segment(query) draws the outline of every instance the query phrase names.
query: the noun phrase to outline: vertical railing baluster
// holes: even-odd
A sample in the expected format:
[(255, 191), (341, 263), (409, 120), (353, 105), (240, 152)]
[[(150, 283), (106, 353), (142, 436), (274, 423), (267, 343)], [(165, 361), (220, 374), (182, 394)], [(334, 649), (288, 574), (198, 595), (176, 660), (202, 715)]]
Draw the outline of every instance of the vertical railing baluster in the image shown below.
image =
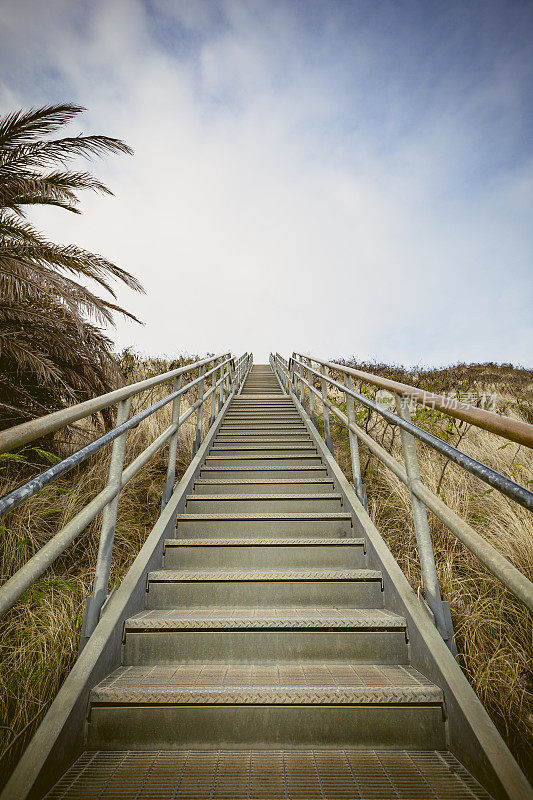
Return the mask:
[(203, 377), (205, 372), (205, 365), (202, 365), (199, 370), (199, 376), (201, 379), (198, 385), (197, 400), (199, 403), (196, 413), (196, 435), (193, 447), (193, 456), (195, 455), (202, 441), (203, 417), (203, 402), (205, 378)]
[(328, 400), (326, 376), (326, 369), (322, 364), (321, 369), (322, 376), (321, 381), (322, 400), (323, 410), (324, 432), (324, 437), (326, 444), (333, 456), (334, 454), (334, 450), (330, 430), (330, 423), (329, 408), (326, 404)]
[(316, 428), (316, 421), (314, 399), (314, 392), (312, 388), (310, 388), (314, 386), (313, 381), (313, 375), (311, 371), (312, 367), (312, 363), (311, 358), (308, 358), (307, 361), (308, 366), (307, 375), (309, 386), (309, 415)]
[[(85, 645), (98, 623), (102, 607), (107, 597), (113, 546), (117, 517), (120, 492), (120, 486), (125, 456), (127, 431), (115, 439), (112, 449), (107, 486), (118, 490), (116, 495), (104, 508), (92, 594), (87, 599), (87, 603), (80, 641), (80, 652)], [(117, 413), (116, 428), (128, 420), (131, 404), (131, 398), (127, 398), (119, 403)]]
[(217, 413), (220, 412), (224, 402), (223, 397), (224, 386), (223, 388), (224, 381), (223, 377), (224, 375), (224, 368), (223, 364), (225, 357), (221, 360), (221, 364), (219, 366), (219, 372), (217, 369), (217, 381), (219, 381), (219, 384), (217, 388), (218, 400), (218, 406)]
[(229, 360), (225, 367), (224, 388), (224, 402), (226, 402), (230, 392), (230, 363)]
[(209, 428), (213, 425), (216, 415), (216, 398), (217, 390), (216, 386), (217, 376), (217, 365), (218, 359), (215, 358), (213, 361), (213, 369), (211, 385), (212, 390), (211, 401), (211, 410), (209, 422)]
[[(420, 481), (420, 472), (415, 440), (411, 434), (400, 428), (403, 453), (409, 487), (413, 518), (425, 594), (429, 606), (434, 616), (436, 625), (443, 638), (451, 648), (452, 643), (446, 624), (436, 569), (433, 549), (426, 508), (424, 504), (411, 492), (411, 485), (416, 481)], [(396, 395), (396, 407), (399, 415), (407, 422), (411, 421), (408, 399), (403, 396)]]
[(300, 401), (305, 410), (306, 407), (306, 402), (304, 377), (303, 362), (303, 358), (302, 361), (298, 363), (298, 370), (300, 385)]
[[(167, 468), (167, 474), (163, 492), (162, 503), (162, 511), (172, 495), (175, 479), (177, 455), (179, 431), (179, 426), (170, 438)], [(181, 406), (181, 394), (172, 401), (172, 409), (171, 424), (178, 426)], [(182, 376), (180, 375), (174, 380), (172, 392), (180, 391), (182, 383)]]
[[(361, 471), (358, 438), (356, 434), (349, 428), (349, 438), (353, 484), (358, 497), (363, 506), (368, 509), (367, 501), (366, 488), (362, 480)], [(350, 425), (356, 425), (354, 397), (346, 393), (347, 418)], [(351, 376), (347, 374), (345, 376), (345, 385), (350, 391), (353, 388)]]

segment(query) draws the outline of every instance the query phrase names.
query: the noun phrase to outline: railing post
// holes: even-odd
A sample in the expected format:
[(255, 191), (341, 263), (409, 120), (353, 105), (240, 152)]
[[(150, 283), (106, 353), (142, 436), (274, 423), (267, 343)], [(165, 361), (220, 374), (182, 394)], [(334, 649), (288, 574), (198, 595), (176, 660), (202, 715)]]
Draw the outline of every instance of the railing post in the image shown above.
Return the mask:
[(220, 380), (220, 382), (217, 388), (218, 400), (218, 404), (217, 413), (219, 413), (222, 407), (224, 402), (223, 398), (224, 386), (224, 370), (223, 361), (225, 360), (225, 356), (219, 366), (220, 373), (217, 378), (217, 381)]
[(299, 370), (298, 372), (300, 384), (300, 401), (305, 410), (306, 409), (305, 394), (304, 372), (303, 363), (303, 357), (302, 361), (298, 363)]
[(310, 388), (314, 386), (313, 381), (313, 375), (311, 371), (312, 367), (312, 361), (308, 356), (307, 360), (308, 366), (307, 375), (309, 386), (309, 415), (316, 428), (316, 421), (314, 401), (314, 392), (312, 388)]
[[(166, 480), (163, 491), (161, 511), (163, 510), (171, 497), (175, 480), (179, 427), (178, 427), (170, 439), (169, 448)], [(172, 408), (171, 424), (178, 425), (181, 406), (181, 395), (173, 399)], [(182, 376), (180, 375), (174, 380), (172, 392), (181, 390), (182, 380)]]
[(205, 378), (203, 377), (205, 372), (205, 365), (201, 365), (199, 372), (199, 377), (201, 377), (198, 387), (197, 400), (199, 403), (196, 413), (196, 436), (193, 447), (193, 456), (195, 455), (201, 443), (202, 439), (203, 417), (203, 402)]
[[(120, 484), (125, 456), (127, 431), (114, 440), (112, 449), (107, 486), (119, 489), (116, 495), (104, 508), (92, 594), (88, 596), (80, 640), (79, 653), (83, 649), (98, 623), (102, 607), (106, 599), (110, 574), (113, 544), (117, 518), (120, 490)], [(119, 403), (117, 413), (116, 427), (127, 421), (130, 412), (131, 398), (127, 398)]]
[[(349, 428), (349, 437), (353, 483), (358, 497), (364, 507), (368, 510), (366, 488), (362, 480), (358, 441), (357, 435)], [(346, 394), (347, 419), (350, 425), (356, 425), (354, 399), (351, 395)], [(351, 375), (345, 374), (345, 384), (348, 389), (353, 390)]]
[(227, 401), (230, 391), (230, 362), (228, 362), (225, 368), (223, 385), (224, 387), (223, 402)]
[[(411, 487), (414, 482), (420, 480), (420, 473), (415, 440), (413, 436), (401, 428), (401, 435), (402, 447), (410, 494), (415, 533), (418, 549), (424, 590), (427, 602), (434, 616), (436, 625), (442, 637), (452, 650), (453, 644), (453, 633), (448, 630), (437, 575), (427, 513), (425, 506), (411, 491)], [(408, 398), (396, 394), (396, 407), (399, 415), (406, 421), (411, 422)]]
[(324, 437), (328, 448), (334, 456), (334, 451), (333, 444), (330, 432), (330, 424), (329, 407), (325, 404), (328, 400), (327, 393), (326, 370), (322, 364), (321, 369), (322, 376), (321, 381), (322, 401), (323, 409), (324, 431)]
[(211, 403), (211, 409), (209, 423), (209, 428), (213, 425), (216, 415), (216, 401), (217, 389), (216, 385), (217, 377), (217, 363), (218, 359), (216, 357), (213, 362), (213, 369), (211, 385), (212, 390)]

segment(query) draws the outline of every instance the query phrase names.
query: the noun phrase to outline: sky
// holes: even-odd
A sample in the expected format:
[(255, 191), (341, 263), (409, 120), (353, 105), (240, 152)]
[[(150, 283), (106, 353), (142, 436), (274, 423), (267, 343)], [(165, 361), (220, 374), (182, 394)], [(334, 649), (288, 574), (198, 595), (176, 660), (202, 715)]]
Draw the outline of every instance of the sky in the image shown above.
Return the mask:
[(265, 363), (271, 351), (394, 362), (409, 365), (442, 365), (463, 361), (496, 361), (532, 366), (533, 142), (533, 2), (517, 0), (55, 0), (2, 0), (0, 7), (0, 115), (21, 108), (70, 101), (88, 108), (71, 126), (72, 132), (116, 135), (133, 147), (135, 156), (108, 155), (91, 163), (91, 170), (113, 190), (114, 198), (84, 193), (81, 217), (56, 209), (33, 211), (29, 217), (54, 240), (90, 248), (135, 274), (145, 286), (145, 296), (118, 285), (119, 302), (143, 320), (144, 326), (120, 319), (109, 332), (118, 350), (128, 345), (144, 354), (157, 356), (252, 351), (256, 362)]

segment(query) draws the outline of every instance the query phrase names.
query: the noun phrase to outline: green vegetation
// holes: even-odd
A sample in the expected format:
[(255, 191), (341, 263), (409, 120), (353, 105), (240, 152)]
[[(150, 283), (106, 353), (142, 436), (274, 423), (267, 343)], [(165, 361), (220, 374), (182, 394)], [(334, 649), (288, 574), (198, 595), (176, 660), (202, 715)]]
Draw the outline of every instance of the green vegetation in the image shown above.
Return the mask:
[[(98, 517), (67, 551), (0, 621), (0, 786), (9, 775), (76, 660), (85, 602), (91, 591), (101, 523)], [(0, 584), (12, 575), (98, 492), (107, 483), (110, 447), (56, 483), (45, 489), (2, 518), (0, 528)], [(124, 489), (121, 495), (113, 555), (110, 586), (118, 585), (136, 556), (160, 512), (168, 449), (163, 447)], [(171, 362), (159, 359), (141, 360), (127, 349), (117, 361), (117, 367), (131, 383), (198, 360), (198, 356), (184, 356)], [(45, 464), (75, 449), (101, 432), (98, 419), (79, 422), (67, 431), (60, 431), (41, 455)], [(5, 494), (36, 471), (32, 447), (18, 453), (0, 455), (0, 495)], [(166, 406), (130, 432), (126, 452), (127, 465), (170, 424), (171, 408)], [(194, 415), (180, 429), (176, 477), (180, 478), (191, 460), (195, 421)], [(168, 386), (149, 390), (134, 398), (132, 414), (153, 403), (168, 393)], [(182, 396), (183, 412), (196, 400), (196, 388)]]
[(132, 275), (100, 256), (75, 246), (52, 243), (25, 219), (27, 207), (39, 205), (53, 206), (79, 214), (77, 193), (84, 189), (111, 194), (108, 188), (89, 173), (68, 169), (65, 164), (75, 157), (97, 155), (107, 152), (133, 152), (122, 140), (100, 135), (48, 137), (84, 110), (79, 106), (63, 104), (13, 113), (0, 119), (0, 342), (0, 428), (5, 428), (110, 390), (120, 382), (121, 376), (112, 353), (112, 343), (97, 326), (112, 322), (114, 311), (133, 317), (125, 309), (91, 291), (80, 280), (90, 279), (116, 299), (110, 281), (116, 278), (134, 290), (142, 291), (141, 285)]
[[(533, 757), (533, 627), (530, 615), (439, 521), (429, 514), (437, 568), (443, 598), (450, 602), (461, 666), (485, 707), (523, 768), (531, 773)], [(533, 580), (533, 521), (529, 512), (422, 445), (417, 444), (422, 481), (528, 577)], [(473, 405), (492, 407), (499, 413), (533, 422), (533, 372), (510, 365), (482, 364), (460, 364), (449, 368), (408, 370), (401, 367), (335, 359), (339, 363), (438, 393), (453, 394)], [(415, 590), (423, 589), (408, 492), (402, 483), (361, 444), (360, 451), (363, 478), (367, 489), (370, 515)], [(415, 423), (500, 472), (529, 487), (533, 486), (533, 453), (529, 449), (425, 407), (418, 406), (412, 418)], [(399, 431), (362, 406), (356, 404), (357, 423), (400, 461), (402, 457)], [(331, 430), (336, 458), (347, 476), (351, 479), (348, 431), (331, 415)], [(354, 389), (375, 399), (377, 390), (369, 384), (354, 381)], [(342, 396), (331, 393), (332, 400), (342, 408)]]

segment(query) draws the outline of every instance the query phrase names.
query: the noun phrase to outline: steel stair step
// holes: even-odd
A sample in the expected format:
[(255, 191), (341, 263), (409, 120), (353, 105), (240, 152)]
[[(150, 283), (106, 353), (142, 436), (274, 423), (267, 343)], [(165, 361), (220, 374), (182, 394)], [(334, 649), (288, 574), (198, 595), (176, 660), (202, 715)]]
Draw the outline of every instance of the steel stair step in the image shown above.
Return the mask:
[(228, 494), (232, 493), (249, 492), (256, 494), (284, 493), (295, 492), (333, 493), (334, 487), (334, 482), (326, 478), (314, 478), (280, 478), (276, 479), (270, 478), (244, 479), (201, 479), (196, 481), (193, 487), (193, 494), (198, 495), (216, 493)]
[(258, 496), (254, 494), (244, 493), (233, 493), (228, 495), (217, 494), (209, 495), (205, 494), (201, 495), (192, 494), (187, 497), (185, 505), (185, 513), (198, 513), (278, 512), (336, 512), (342, 510), (342, 495), (335, 493), (325, 494), (327, 493), (300, 494), (296, 493), (262, 494)]
[(363, 608), (379, 608), (382, 604), (382, 576), (379, 571), (364, 569), (292, 569), (241, 570), (237, 569), (185, 570), (159, 570), (148, 573), (147, 586), (147, 608), (156, 609), (205, 605), (224, 606), (236, 603), (244, 605), (269, 606), (275, 604), (288, 606), (293, 605), (309, 605), (319, 603), (326, 596), (333, 605)]
[(321, 511), (311, 512), (247, 512), (233, 513), (184, 513), (176, 516), (176, 528), (180, 537), (193, 538), (204, 536), (214, 536), (218, 538), (228, 536), (238, 536), (242, 538), (246, 535), (253, 537), (265, 538), (273, 535), (274, 537), (315, 535), (322, 536), (335, 536), (350, 535), (352, 531), (352, 521), (351, 514), (340, 511), (332, 512)]
[(471, 776), (458, 760), (446, 751), (426, 751), (359, 749), (258, 749), (205, 749), (143, 752), (127, 749), (110, 752), (85, 752), (70, 768), (47, 796), (47, 800), (77, 800), (96, 797), (122, 799), (162, 800), (167, 797), (176, 800), (211, 800), (215, 798), (262, 800), (285, 798), (304, 800), (346, 800), (351, 797), (366, 800), (398, 800), (402, 797), (437, 800), (490, 800), (490, 796)]
[(166, 539), (164, 546), (164, 569), (206, 569), (210, 567), (214, 569), (224, 568), (239, 569), (298, 569), (311, 568), (342, 569), (361, 569), (365, 567), (365, 540), (353, 538), (291, 538), (275, 539), (226, 538), (218, 539)]
[(216, 444), (227, 443), (252, 443), (281, 444), (283, 443), (292, 444), (300, 442), (305, 443), (309, 443), (312, 441), (310, 435), (299, 432), (293, 432), (281, 434), (277, 433), (251, 432), (241, 433), (243, 432), (220, 432), (215, 439)]
[(206, 466), (234, 466), (263, 468), (263, 466), (271, 466), (284, 467), (293, 465), (298, 466), (323, 466), (322, 461), (318, 453), (312, 454), (297, 454), (281, 453), (277, 455), (252, 455), (248, 456), (230, 455), (208, 455), (205, 460)]
[(341, 664), (297, 664), (277, 666), (254, 664), (240, 666), (224, 663), (166, 667), (125, 667), (113, 673), (91, 692), (88, 747), (99, 748), (123, 747), (128, 742), (136, 747), (156, 748), (181, 746), (185, 743), (208, 744), (224, 742), (228, 745), (261, 744), (266, 741), (293, 747), (329, 745), (408, 746), (430, 749), (444, 746), (443, 694), (441, 690), (411, 668)]
[(312, 443), (296, 444), (266, 444), (262, 443), (236, 444), (215, 443), (211, 448), (209, 452), (208, 458), (221, 457), (255, 459), (271, 458), (300, 457), (306, 458), (310, 456), (318, 457), (318, 452), (316, 447)]
[(248, 480), (256, 478), (264, 478), (266, 474), (273, 478), (279, 478), (284, 479), (289, 475), (294, 478), (304, 479), (310, 476), (325, 479), (327, 478), (327, 468), (323, 465), (309, 464), (311, 465), (298, 465), (290, 464), (285, 466), (273, 465), (268, 465), (242, 466), (244, 465), (237, 466), (233, 463), (228, 466), (205, 464), (201, 469), (200, 474), (200, 478), (214, 478), (218, 479), (233, 478), (237, 477)]
[(271, 607), (238, 607), (234, 605), (147, 610), (127, 619), (124, 630), (124, 665), (173, 665), (227, 661), (233, 663), (245, 664), (257, 661), (278, 665), (287, 661), (312, 662), (325, 659), (328, 663), (355, 662), (369, 664), (408, 664), (408, 655), (406, 622), (404, 618), (380, 608), (362, 609), (316, 605), (281, 607), (277, 603)]

